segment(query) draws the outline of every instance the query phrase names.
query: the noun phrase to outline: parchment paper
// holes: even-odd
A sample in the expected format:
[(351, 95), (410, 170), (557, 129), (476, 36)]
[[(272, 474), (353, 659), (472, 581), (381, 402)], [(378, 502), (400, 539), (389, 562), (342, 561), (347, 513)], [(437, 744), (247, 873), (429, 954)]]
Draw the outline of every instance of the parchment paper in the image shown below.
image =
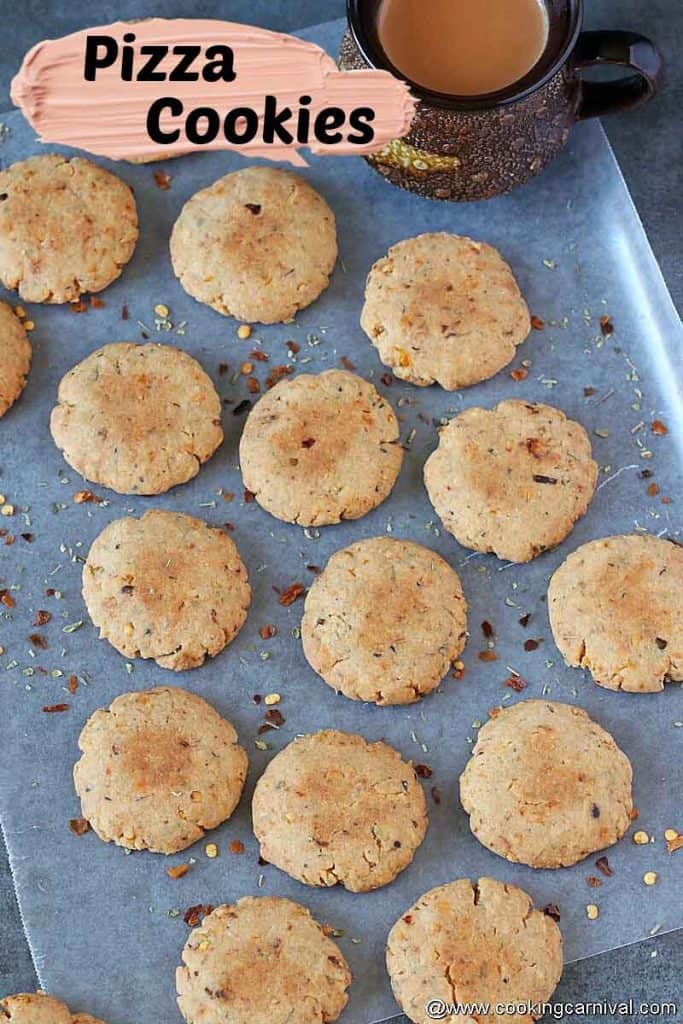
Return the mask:
[[(180, 1018), (174, 1003), (174, 970), (189, 931), (181, 916), (192, 904), (229, 902), (249, 893), (286, 895), (306, 904), (318, 919), (344, 931), (339, 943), (355, 974), (344, 1024), (368, 1024), (396, 1013), (383, 963), (384, 939), (393, 921), (426, 889), (460, 876), (490, 875), (523, 886), (539, 905), (559, 905), (567, 960), (585, 957), (683, 924), (683, 853), (667, 855), (662, 830), (683, 827), (682, 686), (670, 683), (662, 694), (637, 696), (604, 691), (582, 673), (565, 667), (550, 634), (544, 600), (548, 577), (565, 556), (585, 540), (636, 528), (676, 537), (681, 526), (681, 327), (600, 125), (578, 125), (568, 149), (547, 173), (508, 197), (474, 205), (438, 204), (397, 191), (357, 158), (312, 159), (306, 177), (326, 196), (337, 214), (341, 257), (328, 291), (292, 325), (257, 328), (248, 342), (236, 339), (236, 324), (188, 298), (173, 277), (166, 248), (172, 224), (186, 198), (244, 161), (229, 155), (194, 156), (167, 163), (171, 189), (158, 189), (150, 166), (115, 167), (135, 189), (143, 231), (133, 262), (102, 296), (105, 307), (76, 315), (67, 307), (26, 307), (35, 324), (33, 369), (24, 397), (0, 423), (0, 490), (18, 513), (0, 522), (17, 541), (0, 549), (0, 576), (17, 605), (0, 616), (0, 696), (5, 727), (0, 808), (23, 917), (42, 984), (77, 1008), (116, 1024), (170, 1024)], [(637, 847), (629, 836), (607, 852), (614, 876), (602, 878), (592, 858), (568, 870), (539, 871), (512, 865), (488, 852), (472, 837), (457, 798), (457, 780), (488, 709), (500, 702), (540, 696), (579, 704), (612, 733), (634, 763), (637, 823), (655, 842)], [(470, 607), (470, 639), (462, 680), (447, 679), (438, 692), (412, 708), (376, 709), (337, 696), (306, 666), (296, 634), (303, 602), (283, 609), (273, 588), (313, 579), (307, 565), (323, 566), (331, 553), (352, 541), (387, 531), (431, 545), (459, 570)], [(160, 684), (182, 684), (208, 699), (236, 725), (251, 759), (247, 789), (237, 814), (208, 838), (221, 847), (218, 859), (206, 859), (203, 843), (169, 860), (105, 845), (91, 833), (77, 839), (68, 826), (81, 812), (70, 782), (79, 733), (88, 715), (121, 692)], [(390, 887), (365, 895), (304, 887), (272, 867), (259, 867), (249, 814), (252, 786), (271, 756), (296, 734), (333, 726), (388, 740), (406, 756), (431, 767), (442, 803), (430, 802), (431, 827), (413, 865)], [(300, 344), (295, 371), (322, 370), (347, 358), (388, 397), (402, 418), (402, 436), (410, 448), (391, 500), (360, 521), (308, 534), (244, 503), (236, 453), (243, 418), (233, 411), (248, 396), (244, 376), (233, 376), (250, 359), (259, 379), (288, 359), (287, 339)], [(464, 408), (513, 396), (555, 404), (588, 427), (601, 469), (599, 489), (586, 516), (560, 548), (521, 568), (470, 553), (442, 531), (421, 484), (422, 465), (436, 444), (436, 422)], [(47, 430), (59, 378), (94, 348), (111, 340), (140, 340), (143, 331), (158, 341), (178, 344), (201, 360), (225, 398), (225, 444), (193, 482), (157, 499), (126, 498), (93, 487), (107, 505), (74, 504), (73, 495), (87, 485), (64, 463)], [(520, 349), (514, 367), (529, 359), (528, 378), (518, 383), (507, 373), (458, 394), (379, 382), (384, 370), (358, 324), (366, 272), (393, 242), (428, 229), (469, 234), (498, 246), (513, 267), (533, 314), (546, 322)], [(204, 668), (177, 675), (140, 660), (130, 667), (107, 643), (98, 641), (80, 596), (81, 562), (95, 536), (110, 520), (154, 507), (186, 511), (218, 524), (231, 521), (255, 591), (251, 614), (237, 641)], [(19, 115), (8, 115), (0, 155), (2, 166), (42, 150)], [(265, 711), (251, 696), (275, 691), (282, 695), (283, 727), (264, 736), (267, 752), (254, 746)], [(336, 54), (341, 22), (305, 33)], [(497, 661), (483, 663), (483, 619), (495, 627)], [(153, 306), (169, 305), (173, 330), (157, 331)], [(503, 685), (511, 667), (529, 684), (520, 696)], [(186, 877), (172, 882), (166, 868), (193, 859)], [(37, 632), (49, 639), (49, 650), (36, 649), (27, 638)], [(44, 629), (32, 625), (39, 608), (54, 614)], [(259, 627), (275, 623), (279, 636), (263, 642)], [(598, 320), (611, 315), (615, 333), (604, 338)], [(666, 437), (650, 433), (654, 418), (667, 425)], [(599, 920), (587, 920), (586, 904), (599, 904)], [(50, 714), (40, 709), (63, 701), (69, 710)], [(659, 873), (653, 888), (641, 881), (648, 869)], [(245, 843), (242, 856), (228, 852), (233, 839)], [(74, 696), (66, 688), (71, 673), (80, 679)], [(534, 652), (522, 649), (528, 638), (543, 640)], [(255, 349), (268, 353), (269, 363), (251, 360)], [(600, 889), (589, 888), (588, 875), (601, 877)], [(661, 489), (655, 498), (645, 493), (652, 481)], [(61, 591), (62, 600), (44, 595), (47, 587)]]

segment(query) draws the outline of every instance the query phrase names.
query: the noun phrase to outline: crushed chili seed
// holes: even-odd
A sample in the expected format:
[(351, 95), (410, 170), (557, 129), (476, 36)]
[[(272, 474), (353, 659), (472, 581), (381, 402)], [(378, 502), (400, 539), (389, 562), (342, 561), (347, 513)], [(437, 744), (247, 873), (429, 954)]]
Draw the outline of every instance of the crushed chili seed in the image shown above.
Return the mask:
[(429, 766), (425, 764), (417, 764), (414, 769), (416, 774), (419, 778), (427, 779), (431, 778), (433, 774), (433, 770)]
[(16, 601), (8, 591), (5, 589), (0, 591), (0, 601), (5, 607), (12, 608), (16, 607)]
[(614, 328), (611, 316), (609, 315), (602, 315), (599, 322), (602, 334), (606, 337), (610, 336), (614, 333)]
[(537, 649), (543, 641), (542, 638), (535, 639), (530, 638), (525, 641), (523, 646), (525, 651), (529, 652)]
[(273, 637), (277, 634), (277, 628), (271, 624), (267, 624), (259, 628), (259, 633), (260, 637), (264, 640), (269, 639)]
[(90, 826), (88, 820), (83, 818), (70, 819), (69, 826), (72, 832), (77, 836), (82, 836), (89, 830)]
[(65, 712), (70, 706), (66, 703), (57, 703), (59, 704), (49, 705), (43, 706), (42, 711), (46, 713), (54, 713)]
[(258, 380), (254, 377), (249, 377), (247, 380), (247, 390), (252, 394), (258, 394), (260, 391), (260, 385)]
[(281, 380), (292, 373), (294, 369), (290, 366), (284, 365), (280, 365), (275, 367), (267, 377), (265, 383), (265, 385), (268, 390), (275, 386)]
[(255, 499), (255, 494), (249, 490), (245, 488), (244, 491), (244, 502), (247, 504), (252, 503)]
[(249, 376), (253, 371), (253, 364), (249, 361), (242, 363), (241, 368), (240, 366), (240, 371), (243, 376)]
[(236, 855), (243, 854), (245, 849), (243, 842), (239, 840), (234, 840), (230, 842), (229, 847), (231, 853)]
[(531, 613), (525, 613), (519, 620), (519, 624), (524, 628), (528, 627), (531, 617)]
[(356, 369), (355, 365), (347, 356), (341, 356), (341, 362), (343, 366), (347, 371), (352, 372)]
[(171, 179), (170, 175), (162, 170), (156, 169), (153, 173), (155, 183), (158, 188), (163, 191), (169, 190)]
[(553, 485), (557, 484), (557, 479), (555, 478), (540, 474), (533, 474), (533, 480), (538, 483), (543, 484)]
[(207, 904), (205, 905), (199, 904), (188, 908), (183, 917), (184, 922), (190, 927), (193, 928), (200, 924), (204, 917), (212, 913), (214, 908), (213, 905)]
[(431, 796), (434, 802), (437, 806), (441, 804), (441, 791), (437, 786), (433, 786), (430, 790)]
[(522, 692), (526, 687), (526, 682), (519, 676), (515, 674), (511, 674), (505, 681), (505, 686), (516, 692)]
[(599, 888), (602, 884), (601, 880), (595, 876), (588, 876), (586, 880), (588, 885), (593, 888)]
[(657, 483), (653, 482), (654, 483), (649, 484), (646, 490), (647, 496), (653, 497), (658, 494), (660, 489)]
[(279, 597), (279, 605), (287, 607), (292, 604), (305, 593), (305, 588), (303, 584), (299, 582), (295, 582), (284, 590)]
[(542, 912), (547, 916), (551, 917), (555, 922), (560, 922), (560, 911), (558, 905), (553, 903), (549, 903), (544, 907), (542, 908)]
[(47, 650), (49, 646), (47, 639), (42, 635), (38, 633), (30, 634), (28, 638), (30, 643), (35, 647), (42, 650)]
[(73, 695), (77, 691), (78, 685), (78, 678), (74, 675), (70, 675), (68, 682), (68, 686), (69, 692)]
[(517, 382), (520, 382), (524, 380), (528, 377), (528, 370), (524, 368), (515, 368), (510, 371), (510, 377)]
[(50, 622), (52, 616), (50, 612), (43, 610), (37, 610), (34, 625), (40, 627), (45, 625)]
[(543, 320), (539, 316), (532, 315), (530, 319), (531, 324), (532, 328), (539, 331), (543, 329), (545, 325)]
[(167, 870), (168, 877), (174, 880), (182, 877), (188, 873), (190, 864), (184, 863), (176, 866), (170, 867)]
[(601, 856), (596, 860), (595, 864), (599, 871), (606, 877), (612, 876), (613, 872), (609, 864), (607, 856)]
[(663, 436), (668, 434), (668, 429), (665, 425), (661, 420), (656, 419), (651, 422), (651, 432), (656, 435)]
[(495, 651), (491, 650), (486, 650), (478, 653), (478, 658), (482, 661), (487, 662), (491, 662), (497, 660), (498, 656)]
[(272, 707), (265, 712), (265, 718), (268, 724), (277, 727), (282, 726), (285, 722), (285, 718), (278, 708)]

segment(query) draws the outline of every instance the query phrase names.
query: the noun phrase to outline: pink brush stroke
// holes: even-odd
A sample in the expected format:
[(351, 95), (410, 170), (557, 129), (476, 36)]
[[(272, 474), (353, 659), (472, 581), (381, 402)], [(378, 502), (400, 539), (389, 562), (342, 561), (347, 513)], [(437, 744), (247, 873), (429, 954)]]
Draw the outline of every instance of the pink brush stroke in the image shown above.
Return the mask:
[[(258, 137), (243, 145), (230, 144), (222, 135), (207, 145), (192, 145), (182, 135), (176, 143), (164, 146), (150, 140), (146, 130), (146, 114), (153, 101), (162, 96), (175, 96), (183, 102), (186, 114), (193, 107), (212, 106), (220, 115), (237, 106), (249, 106), (261, 113), (265, 93), (277, 96), (280, 107), (289, 106), (296, 112), (300, 95), (312, 95), (311, 122), (322, 107), (337, 106), (348, 112), (357, 106), (370, 107), (375, 111), (374, 138), (370, 144), (322, 144), (313, 138), (306, 146), (316, 154), (356, 155), (372, 152), (408, 132), (416, 104), (406, 84), (383, 70), (341, 71), (318, 45), (283, 34), (232, 22), (213, 20), (156, 18), (132, 23), (118, 22), (38, 43), (29, 51), (12, 83), (11, 96), (44, 142), (64, 144), (114, 159), (167, 158), (195, 151), (232, 150), (306, 166), (296, 141), (290, 146), (278, 141), (267, 145)], [(117, 64), (98, 71), (95, 82), (86, 82), (83, 73), (86, 37), (91, 34), (110, 35), (123, 45), (122, 36), (130, 31), (136, 35), (134, 46), (188, 44), (200, 45), (223, 44), (234, 48), (236, 79), (232, 82), (122, 82)], [(165, 127), (182, 127), (182, 119), (161, 121)], [(160, 67), (168, 70), (176, 62), (169, 56)]]

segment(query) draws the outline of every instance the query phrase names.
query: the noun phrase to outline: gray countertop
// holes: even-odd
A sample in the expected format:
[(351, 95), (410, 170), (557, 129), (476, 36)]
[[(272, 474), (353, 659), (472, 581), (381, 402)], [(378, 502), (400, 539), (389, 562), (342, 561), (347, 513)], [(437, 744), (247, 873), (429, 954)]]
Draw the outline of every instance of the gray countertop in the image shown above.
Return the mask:
[[(683, 309), (683, 262), (680, 241), (683, 136), (680, 113), (683, 106), (683, 77), (680, 66), (683, 49), (683, 5), (677, 0), (586, 0), (586, 27), (628, 28), (642, 32), (658, 42), (666, 60), (666, 80), (659, 98), (644, 108), (606, 120), (605, 127), (671, 293), (679, 310)], [(287, 31), (339, 17), (344, 14), (344, 0), (196, 0), (190, 9), (180, 0), (147, 0), (142, 11), (138, 0), (121, 0), (113, 6), (108, 0), (89, 0), (87, 6), (27, 0), (13, 11), (5, 0), (3, 15), (3, 58), (0, 70), (0, 112), (10, 108), (9, 83), (27, 49), (42, 37), (54, 37), (91, 25), (108, 23), (118, 17), (173, 16), (214, 17), (241, 21)], [(683, 929), (675, 933), (569, 965), (554, 998), (557, 1003), (617, 1002), (633, 998), (635, 1002), (677, 1001), (678, 1014), (642, 1013), (641, 1020), (678, 1021), (683, 1013)], [(3, 844), (0, 851), (0, 995), (35, 989), (37, 982), (14, 896), (11, 878)], [(621, 1018), (621, 1014), (577, 1013), (584, 1023)]]

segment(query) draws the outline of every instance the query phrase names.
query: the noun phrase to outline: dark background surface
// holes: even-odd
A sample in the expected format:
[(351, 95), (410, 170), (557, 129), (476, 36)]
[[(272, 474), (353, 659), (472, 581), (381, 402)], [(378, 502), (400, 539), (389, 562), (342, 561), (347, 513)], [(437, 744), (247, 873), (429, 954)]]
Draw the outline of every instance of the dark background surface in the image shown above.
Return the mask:
[[(605, 120), (605, 127), (667, 283), (679, 311), (683, 308), (683, 260), (681, 256), (681, 189), (683, 182), (683, 4), (680, 0), (586, 0), (586, 27), (631, 29), (648, 35), (660, 45), (667, 66), (663, 90), (657, 99), (641, 109)], [(27, 0), (20, 5), (0, 0), (2, 35), (2, 62), (0, 68), (0, 113), (10, 109), (9, 84), (27, 49), (42, 38), (59, 36), (89, 26), (108, 23), (119, 17), (163, 16), (216, 17), (289, 32), (344, 15), (344, 0), (196, 0), (192, 4), (174, 0), (90, 0), (87, 5)], [(638, 1019), (683, 1022), (683, 930), (568, 966), (554, 997), (554, 1002), (623, 1001), (678, 1002), (678, 1013), (671, 1015), (644, 1014)], [(35, 990), (37, 982), (18, 912), (3, 843), (0, 847), (0, 996), (14, 992)], [(576, 1019), (591, 1024), (623, 1016), (578, 1013)]]

